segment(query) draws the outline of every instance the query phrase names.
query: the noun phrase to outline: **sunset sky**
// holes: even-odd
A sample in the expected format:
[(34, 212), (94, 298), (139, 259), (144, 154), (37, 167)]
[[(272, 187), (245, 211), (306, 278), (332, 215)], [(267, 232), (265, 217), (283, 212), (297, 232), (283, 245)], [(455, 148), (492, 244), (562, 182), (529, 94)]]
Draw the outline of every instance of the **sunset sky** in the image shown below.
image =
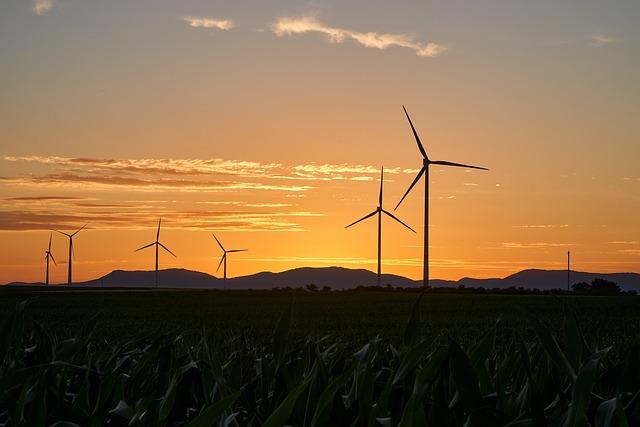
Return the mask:
[[(431, 167), (430, 232), (431, 278), (501, 277), (526, 268), (563, 268), (570, 249), (575, 270), (601, 272), (640, 271), (640, 1), (334, 1), (2, 0), (0, 8), (0, 282), (44, 280), (44, 256), (51, 228), (68, 231), (89, 224), (75, 239), (74, 280), (92, 279), (116, 269), (153, 269), (153, 250), (133, 251), (154, 240), (158, 217), (163, 219), (161, 241), (178, 256), (161, 255), (160, 268), (182, 267), (214, 274), (221, 254), (211, 231), (228, 247), (250, 249), (229, 258), (229, 276), (312, 265), (376, 269), (376, 221), (371, 219), (345, 231), (344, 226), (376, 208), (380, 166), (385, 166), (385, 206), (391, 212), (421, 166), (421, 159), (401, 106), (406, 106), (431, 158), (486, 166), (490, 172)], [(418, 185), (395, 213), (419, 232), (415, 235), (389, 219), (383, 222), (383, 272), (422, 277), (423, 187)], [(52, 282), (66, 281), (67, 239), (54, 233), (52, 251), (59, 265), (52, 270)]]

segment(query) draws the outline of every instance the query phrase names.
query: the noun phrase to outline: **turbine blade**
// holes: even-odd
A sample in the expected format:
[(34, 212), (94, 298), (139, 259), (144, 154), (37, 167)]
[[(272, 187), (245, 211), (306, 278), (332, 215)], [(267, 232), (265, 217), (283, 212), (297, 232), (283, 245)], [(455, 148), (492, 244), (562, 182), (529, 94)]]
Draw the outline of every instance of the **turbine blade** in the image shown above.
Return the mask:
[(383, 198), (383, 183), (384, 177), (383, 179), (384, 173), (384, 167), (382, 167), (381, 170), (380, 186), (379, 197), (379, 207), (382, 208)]
[(372, 212), (368, 214), (356, 221), (346, 226), (345, 228), (348, 228), (368, 218), (373, 216), (378, 213), (378, 211), (377, 209)]
[(458, 167), (475, 169), (484, 170), (488, 170), (487, 168), (476, 166), (457, 163), (445, 161), (432, 161), (429, 163), (434, 164), (448, 166)]
[(219, 245), (221, 249), (225, 252), (226, 252), (226, 251), (223, 246), (220, 242), (215, 235), (215, 234), (212, 233), (212, 235)]
[(48, 250), (50, 253), (51, 247), (52, 237), (52, 233), (50, 233), (50, 237), (48, 246)]
[(216, 271), (216, 272), (219, 271), (220, 267), (222, 264), (226, 256), (226, 251), (221, 258), (217, 268)]
[(161, 224), (161, 217), (159, 220), (157, 231), (156, 241), (159, 241), (160, 228)]
[(58, 230), (52, 230), (68, 237), (72, 237), (73, 236), (69, 234)]
[(406, 109), (403, 104), (403, 109), (408, 120), (417, 143), (418, 147), (424, 158), (428, 160), (428, 157), (426, 152), (422, 144), (413, 124), (409, 115)]
[(139, 248), (134, 251), (135, 252), (139, 251), (146, 248), (150, 247), (156, 244), (156, 242), (154, 242)]
[(86, 224), (84, 225), (79, 229), (70, 235), (73, 236), (74, 236), (86, 227), (89, 224)]
[(416, 233), (416, 231), (408, 225), (395, 216), (389, 212), (385, 210), (382, 210), (382, 213), (383, 212), (393, 219), (395, 220), (407, 228), (415, 233)]
[(53, 255), (51, 255), (53, 254), (49, 252), (48, 254), (51, 258), (53, 261), (55, 266), (56, 265), (57, 267), (57, 264)]
[(241, 252), (248, 251), (248, 249), (235, 249), (226, 251), (228, 253), (237, 252)]
[(175, 257), (177, 257), (174, 253), (170, 251), (167, 247), (162, 244), (163, 243), (158, 242), (158, 246), (159, 245), (168, 252)]
[(418, 173), (416, 177), (403, 196), (397, 204), (394, 210), (396, 210), (409, 193), (419, 180), (424, 173), (425, 173), (426, 167), (427, 166), (423, 166), (419, 173)]

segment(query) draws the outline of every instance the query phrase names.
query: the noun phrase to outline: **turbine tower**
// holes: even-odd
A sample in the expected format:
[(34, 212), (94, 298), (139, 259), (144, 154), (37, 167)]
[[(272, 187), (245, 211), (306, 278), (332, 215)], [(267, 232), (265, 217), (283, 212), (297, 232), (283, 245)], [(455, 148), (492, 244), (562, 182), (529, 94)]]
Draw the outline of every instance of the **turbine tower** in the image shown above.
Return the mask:
[(487, 168), (445, 161), (430, 160), (422, 144), (405, 107), (403, 105), (403, 109), (411, 127), (414, 136), (418, 147), (423, 157), (423, 163), (422, 167), (413, 181), (401, 199), (396, 206), (394, 210), (396, 210), (412, 189), (424, 174), (425, 178), (424, 214), (424, 241), (423, 245), (424, 249), (423, 260), (423, 286), (427, 287), (429, 283), (429, 260), (428, 237), (429, 200), (429, 165), (435, 165), (448, 166), (475, 169), (484, 170), (488, 170)]
[(51, 259), (54, 263), (56, 266), (57, 264), (51, 252), (52, 233), (50, 233), (50, 237), (49, 241), (48, 248), (45, 252), (46, 268), (46, 276), (45, 285), (48, 286), (49, 284), (49, 260)]
[(156, 237), (156, 241), (139, 248), (134, 251), (135, 252), (139, 251), (148, 247), (155, 246), (155, 287), (158, 288), (158, 265), (159, 251), (159, 247), (161, 247), (169, 253), (175, 257), (177, 256), (159, 241), (160, 230), (161, 224), (161, 217), (159, 220)]
[(345, 227), (346, 229), (375, 215), (378, 215), (378, 230), (377, 275), (377, 285), (381, 286), (381, 249), (382, 231), (381, 222), (383, 213), (401, 224), (415, 233), (413, 229), (395, 216), (383, 208), (383, 180), (384, 168), (382, 168), (380, 180), (379, 203), (376, 209), (372, 212)]
[(222, 264), (224, 264), (223, 273), (224, 271), (223, 280), (223, 289), (226, 290), (227, 270), (227, 254), (230, 253), (247, 251), (247, 249), (234, 249), (226, 250), (216, 236), (212, 232), (212, 235), (222, 250), (223, 251), (223, 255), (217, 268), (216, 271), (217, 272)]
[(83, 229), (86, 227), (86, 224), (73, 233), (69, 234), (64, 232), (56, 231), (66, 236), (69, 238), (69, 243), (68, 266), (68, 281), (67, 285), (69, 288), (72, 284), (72, 262), (74, 254), (73, 249), (73, 237)]

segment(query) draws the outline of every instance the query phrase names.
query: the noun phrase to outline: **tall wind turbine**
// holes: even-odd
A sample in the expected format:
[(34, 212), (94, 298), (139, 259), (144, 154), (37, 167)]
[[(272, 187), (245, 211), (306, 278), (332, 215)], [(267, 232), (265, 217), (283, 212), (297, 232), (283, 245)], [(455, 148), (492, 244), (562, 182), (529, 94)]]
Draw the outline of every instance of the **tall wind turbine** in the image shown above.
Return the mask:
[(73, 237), (83, 229), (86, 227), (86, 224), (73, 233), (69, 234), (64, 232), (56, 231), (66, 236), (69, 238), (69, 244), (68, 265), (68, 287), (72, 286), (72, 262), (74, 253), (73, 250)]
[(416, 184), (424, 173), (425, 177), (424, 216), (424, 241), (423, 245), (424, 249), (423, 268), (423, 286), (428, 286), (429, 282), (429, 260), (428, 237), (429, 200), (429, 165), (435, 165), (448, 166), (475, 169), (484, 170), (488, 170), (487, 168), (445, 161), (430, 160), (422, 144), (413, 124), (405, 107), (403, 105), (403, 109), (411, 127), (414, 136), (418, 147), (423, 157), (423, 163), (422, 167), (413, 181), (401, 199), (396, 206), (394, 210), (398, 208), (402, 202)]
[(377, 275), (377, 285), (381, 286), (381, 245), (382, 235), (381, 222), (383, 213), (401, 224), (415, 233), (413, 229), (395, 216), (383, 208), (383, 180), (384, 168), (382, 168), (380, 182), (379, 203), (376, 209), (372, 212), (366, 215), (360, 219), (344, 227), (348, 228), (354, 225), (375, 215), (379, 216), (378, 217), (378, 249), (377, 256), (378, 254)]
[(216, 236), (212, 232), (212, 235), (222, 250), (223, 251), (223, 255), (217, 268), (216, 271), (218, 271), (221, 265), (224, 264), (223, 273), (224, 271), (223, 280), (223, 287), (226, 291), (227, 269), (227, 254), (230, 253), (247, 251), (247, 249), (234, 249), (226, 250)]
[(46, 268), (46, 276), (45, 285), (48, 286), (49, 284), (49, 260), (51, 259), (54, 263), (56, 266), (57, 264), (51, 252), (52, 233), (50, 233), (50, 237), (49, 241), (48, 248), (45, 252)]
[(175, 257), (177, 256), (159, 241), (160, 230), (161, 224), (161, 217), (159, 220), (156, 237), (156, 241), (144, 246), (137, 249), (133, 252), (136, 252), (149, 247), (155, 246), (155, 287), (158, 288), (158, 265), (159, 251), (159, 247), (161, 247), (169, 253)]

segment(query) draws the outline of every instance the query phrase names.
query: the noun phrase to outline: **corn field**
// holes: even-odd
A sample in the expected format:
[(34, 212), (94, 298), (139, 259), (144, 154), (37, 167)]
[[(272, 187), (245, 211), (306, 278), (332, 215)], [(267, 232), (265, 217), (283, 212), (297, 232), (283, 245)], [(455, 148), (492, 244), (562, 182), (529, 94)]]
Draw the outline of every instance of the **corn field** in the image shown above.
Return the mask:
[(632, 343), (620, 348), (600, 346), (596, 336), (582, 331), (574, 315), (566, 315), (559, 334), (531, 313), (522, 312), (528, 325), (527, 333), (510, 335), (508, 341), (497, 346), (496, 335), (502, 326), (499, 319), (469, 348), (463, 348), (444, 330), (435, 338), (424, 339), (421, 334), (420, 296), (412, 307), (401, 339), (393, 341), (380, 336), (355, 345), (337, 336), (297, 336), (291, 332), (295, 302), (282, 314), (267, 344), (258, 344), (244, 334), (221, 335), (203, 328), (197, 339), (186, 339), (178, 332), (147, 333), (133, 338), (110, 339), (95, 333), (89, 321), (65, 335), (49, 331), (28, 314), (26, 301), (3, 313), (0, 329), (0, 425), (61, 426), (286, 426), (625, 426), (640, 425), (638, 398), (640, 387), (640, 345)]

